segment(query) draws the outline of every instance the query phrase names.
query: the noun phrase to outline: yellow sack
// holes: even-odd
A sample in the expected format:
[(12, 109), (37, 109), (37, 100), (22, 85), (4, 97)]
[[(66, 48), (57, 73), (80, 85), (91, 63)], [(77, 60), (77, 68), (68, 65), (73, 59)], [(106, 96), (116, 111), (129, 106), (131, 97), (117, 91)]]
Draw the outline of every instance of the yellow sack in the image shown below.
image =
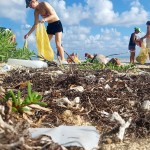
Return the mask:
[(78, 58), (78, 56), (76, 56), (74, 57), (74, 61), (76, 64), (80, 64), (81, 62)]
[(54, 58), (54, 52), (52, 48), (51, 47), (47, 32), (46, 31), (45, 27), (43, 23), (39, 23), (37, 26), (36, 33), (36, 43), (38, 51), (38, 55), (43, 58), (49, 61), (52, 61)]
[(139, 55), (136, 57), (136, 61), (140, 63), (140, 64), (144, 64), (145, 63), (148, 56), (148, 50), (145, 46), (143, 42), (142, 41), (141, 48)]

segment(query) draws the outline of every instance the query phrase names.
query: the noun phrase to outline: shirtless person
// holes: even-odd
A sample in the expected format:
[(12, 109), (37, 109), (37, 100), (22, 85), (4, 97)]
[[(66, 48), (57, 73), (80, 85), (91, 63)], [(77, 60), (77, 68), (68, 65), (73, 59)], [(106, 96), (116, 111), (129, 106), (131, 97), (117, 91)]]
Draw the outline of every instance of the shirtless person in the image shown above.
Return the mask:
[(146, 26), (147, 24), (147, 30), (146, 35), (141, 38), (141, 41), (144, 41), (142, 40), (146, 38), (146, 48), (148, 48), (149, 60), (150, 58), (150, 21), (147, 21)]
[[(36, 29), (38, 23), (41, 22), (41, 23), (48, 22), (47, 31), (47, 33), (50, 41), (52, 38), (54, 34), (55, 36), (55, 40), (56, 46), (62, 62), (62, 64), (64, 60), (65, 61), (64, 55), (64, 51), (62, 46), (61, 43), (63, 28), (60, 20), (52, 6), (47, 2), (41, 2), (41, 3), (37, 0), (26, 0), (26, 8), (29, 7), (33, 9), (35, 9), (34, 14), (34, 24), (30, 30), (24, 37), (26, 40), (30, 34)], [(42, 20), (39, 21), (39, 15), (43, 16), (42, 17)]]

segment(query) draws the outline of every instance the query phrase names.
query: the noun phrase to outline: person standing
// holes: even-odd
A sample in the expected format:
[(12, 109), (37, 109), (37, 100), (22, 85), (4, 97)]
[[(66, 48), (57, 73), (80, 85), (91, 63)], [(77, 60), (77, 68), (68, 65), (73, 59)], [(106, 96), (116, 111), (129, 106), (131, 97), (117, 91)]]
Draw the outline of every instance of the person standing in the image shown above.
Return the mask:
[(138, 40), (136, 35), (141, 32), (140, 28), (136, 27), (134, 29), (134, 33), (131, 34), (129, 42), (128, 48), (130, 51), (130, 63), (133, 63), (134, 65), (135, 54), (136, 44), (138, 44), (139, 40)]
[(146, 48), (148, 48), (149, 60), (150, 58), (150, 21), (147, 21), (146, 23), (147, 27), (147, 31), (145, 35), (145, 37), (144, 35), (141, 39), (142, 42), (146, 37)]
[[(61, 59), (62, 63), (65, 62), (64, 53), (64, 51), (61, 43), (62, 37), (63, 27), (60, 20), (53, 7), (47, 2), (40, 2), (37, 0), (26, 0), (26, 8), (29, 7), (33, 9), (35, 9), (34, 14), (34, 24), (30, 30), (24, 37), (26, 40), (30, 34), (36, 29), (38, 23), (41, 22), (41, 23), (48, 22), (47, 31), (47, 33), (50, 41), (52, 38), (54, 34), (55, 36), (55, 41), (57, 49), (57, 55), (59, 55)], [(39, 20), (39, 15), (41, 15), (42, 19), (43, 20)]]

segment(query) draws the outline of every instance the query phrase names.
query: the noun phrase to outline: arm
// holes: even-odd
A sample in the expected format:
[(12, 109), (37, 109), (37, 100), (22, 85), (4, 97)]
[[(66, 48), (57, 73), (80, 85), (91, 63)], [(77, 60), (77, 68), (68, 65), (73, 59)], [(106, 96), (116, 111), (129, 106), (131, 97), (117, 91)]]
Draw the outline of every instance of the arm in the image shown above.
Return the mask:
[(148, 37), (149, 35), (150, 37), (150, 26), (147, 26), (147, 34), (146, 32), (145, 36), (144, 36), (140, 39), (142, 40)]
[(134, 34), (136, 33), (132, 34), (132, 40), (135, 44), (137, 42), (136, 35)]
[(42, 22), (48, 21), (47, 22), (51, 20), (55, 19), (55, 17), (58, 17), (55, 11), (51, 5), (47, 2), (43, 2), (43, 5), (45, 9), (48, 13), (49, 15), (50, 13), (50, 15), (42, 20)]
[(36, 28), (39, 21), (39, 14), (35, 9), (34, 16), (34, 24), (30, 30), (24, 37), (25, 39), (28, 38), (28, 37)]

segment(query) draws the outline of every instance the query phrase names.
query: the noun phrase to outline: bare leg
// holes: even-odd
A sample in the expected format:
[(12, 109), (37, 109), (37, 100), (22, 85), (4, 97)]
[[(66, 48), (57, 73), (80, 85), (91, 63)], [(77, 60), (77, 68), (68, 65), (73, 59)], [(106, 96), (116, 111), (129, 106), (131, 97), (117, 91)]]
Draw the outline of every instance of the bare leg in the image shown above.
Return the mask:
[(48, 34), (48, 35), (50, 42), (53, 36), (52, 34)]
[(134, 64), (135, 50), (130, 50), (130, 63), (133, 63)]
[(64, 52), (63, 48), (61, 44), (62, 34), (62, 32), (59, 32), (55, 33), (55, 41), (57, 49), (59, 53), (60, 57), (62, 61), (65, 60), (64, 56)]

